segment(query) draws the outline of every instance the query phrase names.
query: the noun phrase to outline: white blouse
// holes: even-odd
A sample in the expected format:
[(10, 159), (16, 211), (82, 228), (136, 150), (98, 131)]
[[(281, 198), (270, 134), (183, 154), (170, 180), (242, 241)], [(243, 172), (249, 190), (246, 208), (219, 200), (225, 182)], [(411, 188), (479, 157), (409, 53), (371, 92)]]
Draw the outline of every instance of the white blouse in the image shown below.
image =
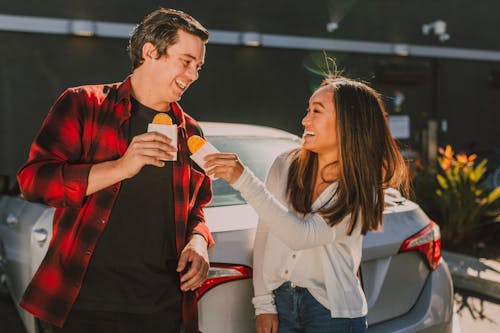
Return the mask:
[[(253, 302), (257, 315), (265, 313), (277, 313), (272, 291), (278, 288), (282, 283), (289, 281), (300, 287), (307, 288), (316, 300), (330, 310), (332, 317), (356, 318), (367, 315), (367, 303), (357, 273), (360, 264), (362, 248), (361, 221), (358, 221), (350, 237), (347, 233), (350, 216), (331, 228), (319, 214), (309, 214), (303, 217), (295, 212), (288, 206), (286, 196), (286, 183), (290, 160), (287, 153), (279, 156), (274, 162), (268, 174), (265, 186), (247, 167), (236, 183), (232, 185), (256, 211), (259, 217), (254, 247), (253, 280), (255, 296)], [(312, 206), (313, 211), (328, 203), (338, 184), (333, 183), (321, 193)]]

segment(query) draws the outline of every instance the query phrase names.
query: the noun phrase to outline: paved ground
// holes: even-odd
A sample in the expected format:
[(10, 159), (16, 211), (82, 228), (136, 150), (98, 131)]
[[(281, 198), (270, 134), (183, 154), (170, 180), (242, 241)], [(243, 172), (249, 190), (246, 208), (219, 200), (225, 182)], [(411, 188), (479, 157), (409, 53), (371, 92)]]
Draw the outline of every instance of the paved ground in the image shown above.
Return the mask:
[[(460, 331), (455, 330), (456, 333), (495, 333), (500, 332), (500, 301), (488, 298), (475, 293), (467, 292), (469, 291), (458, 290), (455, 294), (455, 308), (460, 326)], [(0, 293), (0, 333), (26, 333), (21, 324), (19, 317), (9, 296), (5, 294)]]
[(489, 298), (476, 293), (463, 290), (457, 290), (455, 294), (455, 310), (458, 316), (460, 327), (462, 333), (496, 333), (500, 332), (500, 300)]

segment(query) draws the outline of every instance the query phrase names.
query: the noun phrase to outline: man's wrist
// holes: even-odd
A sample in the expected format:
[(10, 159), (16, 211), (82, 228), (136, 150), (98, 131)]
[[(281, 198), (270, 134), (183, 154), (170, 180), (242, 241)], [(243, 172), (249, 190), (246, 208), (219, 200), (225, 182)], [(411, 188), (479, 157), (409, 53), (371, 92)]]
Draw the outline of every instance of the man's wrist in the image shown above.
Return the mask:
[(208, 248), (208, 241), (206, 237), (200, 232), (196, 231), (193, 231), (192, 234), (191, 239), (196, 236), (200, 236), (205, 242)]

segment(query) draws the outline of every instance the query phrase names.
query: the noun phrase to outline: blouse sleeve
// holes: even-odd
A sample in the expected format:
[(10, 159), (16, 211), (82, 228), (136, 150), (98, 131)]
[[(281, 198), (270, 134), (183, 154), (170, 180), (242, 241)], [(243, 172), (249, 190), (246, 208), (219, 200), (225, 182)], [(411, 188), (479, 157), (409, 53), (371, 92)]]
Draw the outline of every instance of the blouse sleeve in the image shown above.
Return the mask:
[[(336, 228), (328, 225), (319, 213), (309, 214), (304, 217), (298, 216), (296, 212), (291, 211), (276, 199), (259, 179), (246, 167), (241, 176), (232, 186), (241, 193), (244, 198), (256, 211), (260, 218), (260, 223), (265, 223), (271, 233), (277, 237), (292, 250), (300, 250), (319, 246), (331, 243), (335, 240), (336, 234)], [(268, 175), (268, 185), (279, 182), (284, 170), (275, 170)]]

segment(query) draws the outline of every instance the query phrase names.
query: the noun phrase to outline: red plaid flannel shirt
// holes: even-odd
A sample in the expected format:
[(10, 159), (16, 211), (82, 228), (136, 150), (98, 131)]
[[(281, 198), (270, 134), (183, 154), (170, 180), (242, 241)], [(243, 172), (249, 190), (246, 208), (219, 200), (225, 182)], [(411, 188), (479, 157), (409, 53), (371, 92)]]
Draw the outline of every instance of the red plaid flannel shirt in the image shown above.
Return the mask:
[[(56, 208), (53, 223), (53, 234), (48, 251), (19, 303), (25, 309), (41, 319), (58, 326), (63, 325), (80, 291), (89, 262), (97, 242), (105, 227), (120, 189), (120, 182), (89, 196), (85, 196), (90, 169), (93, 164), (118, 158), (126, 152), (128, 142), (127, 123), (130, 117), (130, 77), (123, 82), (106, 85), (85, 86), (67, 89), (52, 107), (31, 147), (28, 160), (18, 172), (18, 181), (23, 194), (27, 200), (45, 203)], [(208, 204), (212, 196), (210, 178), (193, 167), (187, 148), (187, 138), (192, 135), (201, 135), (201, 131), (194, 119), (185, 114), (175, 102), (170, 105), (178, 126), (178, 160), (173, 162), (174, 211), (176, 231), (176, 247), (179, 255), (193, 233), (199, 233), (207, 239), (211, 247), (215, 242), (206, 226), (202, 208)], [(183, 298), (183, 317), (186, 333), (198, 332), (197, 307), (194, 292), (186, 292)]]

